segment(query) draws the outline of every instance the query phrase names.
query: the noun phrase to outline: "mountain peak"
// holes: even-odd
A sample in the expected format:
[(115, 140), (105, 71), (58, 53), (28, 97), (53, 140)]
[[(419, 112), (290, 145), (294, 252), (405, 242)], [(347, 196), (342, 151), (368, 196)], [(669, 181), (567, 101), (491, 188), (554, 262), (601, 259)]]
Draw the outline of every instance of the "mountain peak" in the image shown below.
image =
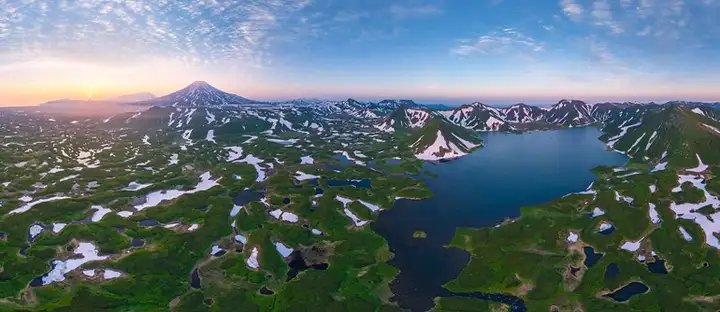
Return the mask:
[(431, 119), (433, 113), (427, 109), (410, 106), (408, 103), (403, 103), (390, 113), (380, 125), (374, 126), (378, 129), (388, 132), (393, 132), (396, 130), (418, 128), (425, 126), (427, 122)]
[(438, 161), (456, 158), (466, 155), (481, 146), (482, 140), (472, 132), (451, 123), (446, 119), (439, 116), (432, 116), (425, 124), (411, 139), (412, 143), (410, 146), (417, 159)]
[(186, 89), (193, 91), (198, 90), (207, 89), (214, 90), (218, 90), (212, 86), (208, 83), (204, 81), (195, 81), (186, 87)]
[(183, 89), (161, 97), (150, 100), (139, 102), (138, 104), (160, 106), (182, 106), (180, 107), (190, 106), (194, 107), (201, 106), (217, 106), (243, 104), (254, 104), (261, 103), (234, 94), (225, 92), (218, 89), (203, 81), (195, 81)]
[(715, 164), (720, 163), (720, 156), (717, 152), (717, 146), (720, 146), (720, 132), (715, 131), (720, 127), (717, 117), (718, 111), (712, 107), (700, 108), (694, 108), (681, 104), (672, 104), (663, 106), (645, 108), (640, 110), (632, 107), (628, 108), (638, 110), (635, 114), (620, 115), (607, 123), (603, 130), (605, 134), (601, 137), (611, 148), (622, 152), (639, 161), (661, 161), (668, 162), (672, 166), (688, 168), (697, 165), (699, 157), (704, 163)]
[(189, 85), (189, 86), (200, 87), (210, 86), (210, 84), (205, 81), (194, 81), (194, 82)]

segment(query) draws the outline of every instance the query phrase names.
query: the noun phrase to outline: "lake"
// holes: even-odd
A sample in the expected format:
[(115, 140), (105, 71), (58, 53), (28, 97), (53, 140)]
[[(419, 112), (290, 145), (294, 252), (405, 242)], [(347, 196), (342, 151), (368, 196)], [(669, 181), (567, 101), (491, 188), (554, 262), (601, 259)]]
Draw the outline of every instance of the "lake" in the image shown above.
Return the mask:
[[(628, 161), (626, 157), (618, 153), (607, 151), (605, 144), (597, 139), (602, 133), (596, 128), (587, 127), (550, 131), (542, 131), (519, 134), (505, 133), (483, 133), (484, 147), (468, 156), (442, 164), (426, 163), (424, 168), (438, 175), (436, 179), (427, 179), (427, 185), (437, 196), (421, 201), (399, 200), (392, 209), (381, 212), (378, 220), (371, 225), (375, 231), (386, 238), (395, 257), (390, 263), (402, 271), (391, 286), (397, 300), (402, 307), (416, 311), (426, 311), (433, 306), (433, 297), (447, 293), (441, 285), (455, 278), (469, 260), (469, 254), (461, 250), (444, 248), (445, 244), (449, 243), (457, 227), (482, 227), (493, 226), (501, 222), (507, 217), (518, 217), (520, 207), (540, 204), (573, 192), (583, 191), (596, 177), (589, 170), (598, 165), (621, 165)], [(427, 239), (413, 239), (413, 233), (418, 230), (427, 232)]]

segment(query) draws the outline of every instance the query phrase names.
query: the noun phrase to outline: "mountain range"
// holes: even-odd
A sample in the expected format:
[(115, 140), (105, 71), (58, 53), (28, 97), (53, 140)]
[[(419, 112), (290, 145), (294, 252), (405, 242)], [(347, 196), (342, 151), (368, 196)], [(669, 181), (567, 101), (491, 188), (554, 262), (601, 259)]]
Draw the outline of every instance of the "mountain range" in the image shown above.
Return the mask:
[(139, 92), (141, 93), (128, 94), (122, 95), (115, 97), (104, 99), (106, 101), (122, 103), (130, 103), (142, 101), (147, 101), (156, 98), (154, 94), (147, 92)]
[[(352, 99), (341, 101), (330, 101), (307, 99), (272, 103), (257, 101), (222, 91), (201, 80), (168, 95), (126, 104), (121, 104), (104, 101), (63, 101), (49, 102), (41, 107), (66, 110), (70, 102), (77, 107), (105, 105), (130, 115), (112, 122), (139, 123), (143, 126), (165, 123), (179, 129), (205, 127), (213, 122), (225, 125), (238, 115), (230, 115), (222, 109), (237, 106), (249, 113), (248, 107), (254, 106), (291, 111), (291, 115), (263, 116), (253, 112), (242, 121), (242, 129), (270, 124), (269, 134), (291, 131), (316, 132), (322, 130), (325, 118), (354, 118), (364, 120), (379, 131), (392, 133), (404, 139), (418, 159), (438, 160), (460, 157), (481, 146), (481, 140), (474, 132), (501, 131), (515, 132), (580, 127), (594, 125), (601, 127), (604, 134), (600, 137), (610, 148), (640, 160), (669, 160), (677, 163), (690, 164), (696, 162), (696, 151), (704, 150), (703, 154), (713, 158), (715, 153), (707, 150), (707, 146), (716, 146), (720, 127), (718, 123), (718, 103), (709, 103), (674, 101), (663, 104), (630, 102), (589, 104), (578, 100), (564, 99), (551, 106), (539, 107), (520, 103), (507, 107), (496, 107), (477, 102), (451, 108), (429, 108), (410, 100), (384, 100), (377, 102), (362, 102)], [(687, 135), (696, 138), (691, 142), (686, 142), (687, 150), (670, 150), (668, 146), (679, 146), (677, 142)], [(135, 113), (140, 106), (151, 106), (141, 114)]]
[[(269, 103), (252, 100), (219, 90), (204, 82), (195, 82), (185, 88), (168, 95), (132, 104), (150, 106), (184, 108), (184, 114), (204, 115), (204, 119), (220, 119), (221, 112), (213, 111), (213, 107), (226, 107), (234, 105), (264, 105), (302, 109), (304, 116), (299, 119), (304, 125), (315, 124), (315, 128), (302, 130), (302, 126), (294, 125), (290, 117), (263, 119), (272, 123), (274, 133), (286, 131), (316, 131), (325, 116), (364, 119), (380, 131), (393, 133), (406, 139), (407, 144), (418, 158), (436, 160), (460, 157), (481, 146), (481, 139), (473, 132), (500, 131), (520, 132), (525, 131), (580, 127), (594, 125), (602, 127), (604, 134), (601, 138), (611, 148), (634, 157), (659, 160), (664, 159), (662, 146), (675, 144), (662, 142), (673, 139), (673, 132), (688, 131), (694, 135), (706, 133), (713, 140), (719, 133), (714, 133), (712, 129), (718, 128), (717, 121), (716, 103), (708, 103), (673, 101), (665, 104), (628, 102), (591, 104), (578, 100), (564, 99), (551, 106), (543, 107), (533, 106), (520, 103), (507, 107), (496, 107), (477, 102), (452, 108), (429, 108), (409, 100), (384, 100), (377, 102), (362, 102), (352, 99), (341, 101), (327, 101), (315, 99), (301, 99), (292, 101)], [(680, 151), (668, 151), (677, 162), (695, 162), (695, 154), (680, 155)], [(689, 127), (680, 125), (697, 124), (704, 120), (704, 126)], [(153, 111), (167, 120), (168, 112)], [(175, 126), (179, 127), (183, 123), (176, 116)], [(139, 121), (154, 114), (149, 111)], [(645, 125), (635, 128), (636, 123)], [(648, 147), (640, 149), (640, 145)]]

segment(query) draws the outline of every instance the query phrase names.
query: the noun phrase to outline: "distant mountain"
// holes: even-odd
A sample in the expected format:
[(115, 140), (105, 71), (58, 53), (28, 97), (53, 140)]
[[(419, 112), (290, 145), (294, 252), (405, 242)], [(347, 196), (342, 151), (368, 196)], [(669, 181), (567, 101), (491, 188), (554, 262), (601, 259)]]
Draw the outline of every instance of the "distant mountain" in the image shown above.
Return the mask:
[(339, 102), (337, 105), (341, 110), (346, 111), (361, 110), (367, 108), (367, 104), (363, 103), (351, 98), (347, 99), (347, 100)]
[(410, 100), (397, 100), (387, 99), (381, 101), (377, 103), (370, 103), (369, 106), (374, 107), (385, 109), (396, 109), (403, 105), (407, 106), (408, 107), (416, 107), (418, 106), (414, 101)]
[(146, 92), (140, 92), (142, 93), (137, 93), (118, 96), (117, 97), (109, 98), (104, 99), (104, 101), (108, 101), (122, 103), (130, 103), (142, 101), (147, 101), (156, 98), (154, 94)]
[(305, 106), (310, 105), (315, 105), (324, 104), (333, 101), (329, 101), (313, 98), (301, 98), (297, 99), (289, 100), (287, 101), (275, 102), (275, 104), (284, 104), (301, 105)]
[(442, 104), (418, 104), (419, 106), (430, 109), (441, 110), (448, 109), (452, 109), (453, 107), (448, 105)]
[(412, 143), (410, 147), (416, 158), (427, 160), (441, 160), (457, 158), (468, 154), (474, 150), (481, 147), (482, 140), (474, 133), (464, 128), (459, 127), (449, 122), (441, 116), (432, 116), (422, 128), (416, 131), (412, 137)]
[(400, 130), (418, 128), (424, 127), (433, 114), (431, 111), (423, 108), (413, 107), (407, 104), (402, 104), (386, 117), (381, 124), (374, 126), (378, 129), (388, 132), (393, 132)]
[(540, 107), (528, 105), (521, 103), (501, 108), (491, 106), (477, 102), (470, 104), (463, 105), (458, 108), (435, 110), (440, 114), (456, 125), (476, 131), (519, 131), (568, 127), (578, 127), (603, 122), (619, 113), (626, 107), (636, 106), (634, 107), (657, 106), (648, 104), (643, 105), (629, 102), (621, 103), (610, 103), (588, 104), (582, 101), (574, 100), (562, 100), (550, 107)]
[(592, 105), (589, 105), (582, 101), (574, 100), (567, 100), (563, 99), (553, 106), (546, 112), (545, 121), (552, 124), (564, 126), (574, 127), (586, 125), (596, 121), (591, 114)]
[(662, 161), (678, 167), (692, 168), (698, 165), (698, 157), (706, 164), (720, 164), (720, 110), (708, 106), (702, 107), (694, 107), (682, 104), (670, 104), (639, 107), (628, 107), (607, 122), (603, 130), (605, 134), (600, 138), (611, 148), (628, 155), (638, 161)]
[(711, 106), (716, 108), (720, 107), (720, 102), (706, 102), (690, 101), (686, 101), (676, 100), (674, 101), (670, 101), (665, 103), (665, 105), (671, 105), (675, 104), (679, 105), (698, 106)]
[(34, 107), (33, 110), (49, 114), (80, 116), (97, 116), (110, 115), (135, 111), (139, 109), (136, 107), (113, 101), (93, 100), (82, 100), (62, 99), (46, 102)]
[(505, 116), (505, 120), (514, 123), (528, 123), (538, 121), (544, 119), (544, 111), (536, 106), (531, 106), (521, 103), (511, 106), (503, 111)]
[(150, 100), (137, 102), (133, 103), (138, 105), (159, 106), (188, 107), (207, 107), (240, 104), (261, 104), (262, 102), (252, 100), (233, 94), (222, 91), (203, 81), (197, 81), (189, 85), (183, 89), (167, 95)]
[(88, 100), (76, 100), (66, 98), (62, 99), (54, 100), (39, 104), (40, 105), (52, 105), (71, 104), (81, 102), (88, 102)]
[(504, 110), (476, 102), (471, 104), (467, 104), (454, 109), (446, 110), (440, 110), (437, 112), (454, 124), (464, 128), (476, 131), (509, 131), (514, 129), (505, 118)]

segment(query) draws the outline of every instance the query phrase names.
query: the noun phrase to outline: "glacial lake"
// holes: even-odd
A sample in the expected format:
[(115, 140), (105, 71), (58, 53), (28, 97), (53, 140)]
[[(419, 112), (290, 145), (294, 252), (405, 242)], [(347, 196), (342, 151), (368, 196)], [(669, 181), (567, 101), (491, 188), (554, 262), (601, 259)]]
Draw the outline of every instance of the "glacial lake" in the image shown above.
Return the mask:
[[(377, 221), (372, 224), (373, 229), (388, 241), (391, 251), (396, 254), (390, 264), (400, 269), (401, 273), (391, 285), (395, 298), (402, 307), (415, 311), (425, 311), (433, 307), (433, 297), (452, 295), (440, 286), (456, 277), (469, 260), (469, 254), (459, 249), (442, 247), (450, 242), (457, 227), (485, 227), (497, 225), (507, 217), (517, 217), (521, 207), (541, 204), (573, 192), (584, 191), (596, 177), (589, 170), (598, 165), (623, 165), (628, 159), (619, 153), (607, 151), (605, 144), (597, 139), (602, 133), (595, 127), (532, 132), (520, 134), (504, 133), (483, 133), (484, 147), (468, 156), (445, 163), (425, 163), (425, 168), (439, 177), (427, 180), (428, 187), (436, 194), (432, 198), (420, 201), (399, 200), (392, 209), (382, 211)], [(427, 239), (413, 239), (413, 232), (419, 230), (427, 232)]]

